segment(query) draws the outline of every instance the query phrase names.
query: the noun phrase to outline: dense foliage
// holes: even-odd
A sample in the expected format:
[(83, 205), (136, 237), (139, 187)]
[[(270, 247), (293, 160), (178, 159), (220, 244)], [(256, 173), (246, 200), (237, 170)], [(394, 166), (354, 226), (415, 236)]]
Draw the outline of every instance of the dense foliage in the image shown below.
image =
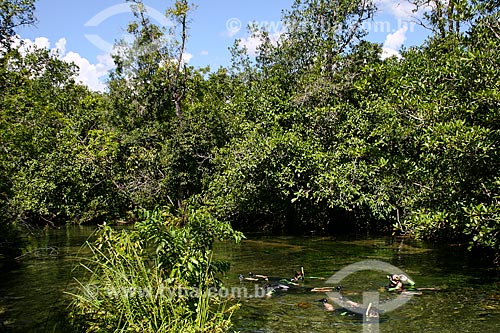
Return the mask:
[(15, 27), (33, 22), (34, 1), (2, 1), (1, 48), (0, 189), (2, 227), (14, 221), (27, 224), (94, 223), (105, 221), (135, 221), (138, 210), (166, 206), (174, 216), (188, 207), (191, 200), (203, 203), (218, 221), (228, 221), (241, 230), (269, 230), (291, 232), (315, 230), (336, 231), (372, 230), (403, 233), (423, 238), (463, 241), (473, 246), (499, 249), (500, 209), (499, 139), (500, 31), (497, 1), (410, 1), (427, 11), (421, 22), (432, 29), (424, 45), (401, 51), (401, 57), (381, 58), (381, 46), (367, 41), (361, 24), (373, 16), (375, 9), (372, 1), (328, 1), (296, 0), (283, 18), (289, 29), (274, 41), (266, 31), (252, 30), (261, 41), (256, 58), (250, 56), (236, 43), (233, 52), (233, 67), (214, 70), (192, 68), (184, 62), (190, 12), (195, 8), (186, 1), (176, 1), (167, 13), (174, 26), (166, 28), (151, 24), (140, 0), (130, 1), (137, 19), (127, 29), (136, 39), (119, 44), (106, 93), (94, 93), (72, 80), (77, 69), (43, 49), (24, 50), (14, 38)]
[(127, 229), (118, 231), (106, 225), (101, 226), (96, 236), (96, 241), (87, 245), (91, 251), (91, 259), (82, 259), (81, 266), (88, 274), (88, 278), (79, 283), (79, 287), (72, 294), (73, 298), (70, 317), (73, 326), (84, 332), (122, 332), (126, 331), (141, 332), (226, 332), (230, 326), (230, 316), (239, 305), (226, 306), (228, 302), (215, 292), (222, 285), (215, 274), (227, 271), (228, 263), (212, 260), (212, 246), (214, 239), (238, 241), (242, 236), (231, 229), (229, 225), (222, 225), (213, 219), (205, 209), (187, 211), (184, 220), (174, 217), (163, 209), (158, 208), (152, 211), (141, 211), (141, 219), (134, 230)]
[[(234, 230), (261, 230), (291, 233), (310, 231), (398, 233), (420, 238), (459, 242), (500, 252), (500, 32), (499, 1), (469, 0), (409, 0), (426, 11), (422, 21), (432, 32), (423, 45), (401, 51), (400, 57), (382, 59), (382, 46), (368, 42), (362, 24), (376, 13), (372, 0), (297, 0), (282, 17), (288, 29), (275, 41), (266, 30), (251, 29), (261, 42), (255, 58), (236, 42), (232, 49), (233, 65), (216, 71), (191, 67), (184, 60), (192, 5), (185, 0), (176, 0), (166, 14), (174, 26), (162, 28), (151, 23), (141, 0), (129, 0), (136, 19), (127, 29), (135, 39), (118, 43), (114, 57), (116, 68), (110, 73), (107, 92), (93, 92), (73, 80), (77, 69), (47, 50), (27, 47), (15, 36), (16, 27), (34, 23), (34, 0), (1, 0), (0, 10), (0, 252), (8, 255), (21, 244), (14, 227), (71, 223), (137, 222), (132, 230), (118, 232), (102, 226), (97, 242), (89, 245), (93, 259), (83, 263), (91, 275), (74, 295), (71, 319), (84, 331), (134, 330), (139, 331), (225, 331), (233, 308), (226, 310), (200, 293), (200, 297), (157, 298), (163, 287), (204, 290), (218, 286), (217, 274), (227, 270), (227, 264), (211, 261), (212, 243), (218, 239), (240, 240), (242, 235)], [(151, 290), (139, 297), (108, 293), (119, 288)]]

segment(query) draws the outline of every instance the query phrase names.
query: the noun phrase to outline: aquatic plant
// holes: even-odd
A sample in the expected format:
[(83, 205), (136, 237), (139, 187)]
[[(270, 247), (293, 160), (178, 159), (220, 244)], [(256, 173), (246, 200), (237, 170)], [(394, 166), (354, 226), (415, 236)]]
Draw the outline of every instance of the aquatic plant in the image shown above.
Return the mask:
[(207, 211), (193, 209), (180, 218), (170, 214), (163, 209), (142, 212), (143, 220), (131, 230), (117, 230), (105, 225), (99, 227), (96, 242), (86, 244), (92, 253), (91, 258), (82, 260), (79, 266), (88, 272), (88, 280), (77, 280), (76, 290), (71, 293), (70, 320), (77, 329), (86, 332), (226, 332), (231, 325), (230, 316), (239, 307), (238, 303), (231, 305), (224, 299), (211, 292), (221, 285), (216, 275), (228, 268), (228, 264), (213, 261), (211, 257), (213, 239), (230, 237), (238, 241), (241, 235), (226, 225), (212, 218)]

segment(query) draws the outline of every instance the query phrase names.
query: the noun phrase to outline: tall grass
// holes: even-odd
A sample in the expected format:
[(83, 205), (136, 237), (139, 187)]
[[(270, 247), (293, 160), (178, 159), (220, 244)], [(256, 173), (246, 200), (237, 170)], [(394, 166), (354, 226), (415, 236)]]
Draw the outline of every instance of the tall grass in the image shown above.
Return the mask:
[(79, 281), (75, 292), (71, 293), (72, 298), (70, 318), (74, 326), (79, 330), (85, 332), (223, 332), (229, 331), (231, 314), (238, 308), (237, 304), (229, 305), (227, 301), (209, 293), (209, 288), (212, 284), (210, 274), (204, 271), (197, 287), (188, 285), (181, 277), (173, 276), (161, 266), (156, 257), (150, 257), (135, 233), (123, 231), (119, 232), (113, 231), (108, 228), (102, 232), (97, 242), (88, 245), (92, 252), (92, 258), (81, 262), (81, 266), (88, 274), (87, 281)]

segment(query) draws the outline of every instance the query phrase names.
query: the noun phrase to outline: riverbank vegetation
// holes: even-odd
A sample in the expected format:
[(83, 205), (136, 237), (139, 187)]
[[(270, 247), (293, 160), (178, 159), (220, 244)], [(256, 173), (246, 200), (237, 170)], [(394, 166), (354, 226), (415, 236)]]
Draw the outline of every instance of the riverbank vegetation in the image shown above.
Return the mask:
[[(182, 209), (192, 197), (215, 210), (213, 215), (243, 230), (258, 229), (291, 232), (310, 230), (350, 230), (369, 228), (427, 238), (466, 241), (473, 245), (498, 248), (499, 150), (499, 119), (498, 6), (486, 1), (450, 2), (448, 9), (430, 7), (425, 17), (433, 32), (423, 45), (400, 51), (402, 56), (382, 59), (380, 45), (367, 42), (361, 23), (371, 19), (375, 8), (371, 2), (341, 1), (337, 4), (320, 1), (297, 1), (282, 17), (288, 29), (275, 41), (264, 31), (253, 31), (262, 42), (254, 59), (236, 43), (233, 49), (233, 67), (210, 70), (190, 67), (183, 61), (191, 4), (178, 0), (168, 12), (170, 21), (178, 23), (167, 32), (150, 22), (140, 1), (130, 1), (137, 19), (128, 28), (136, 40), (119, 44), (115, 57), (116, 68), (111, 72), (106, 93), (95, 93), (73, 81), (76, 68), (43, 49), (23, 50), (12, 38), (16, 25), (33, 23), (32, 1), (6, 1), (2, 11), (11, 15), (2, 21), (2, 117), (1, 192), (3, 225), (8, 221), (33, 224), (98, 223), (105, 221), (134, 221), (138, 208), (151, 209), (159, 205)], [(330, 29), (333, 24), (343, 24), (350, 29)]]
[[(134, 284), (172, 280), (174, 285), (209, 286), (214, 281), (212, 273), (224, 270), (209, 263), (211, 244), (217, 238), (238, 240), (242, 235), (234, 231), (254, 230), (290, 233), (315, 232), (328, 233), (369, 231), (466, 244), (472, 248), (500, 251), (500, 50), (499, 3), (492, 1), (410, 1), (425, 8), (424, 24), (430, 28), (430, 36), (421, 46), (401, 50), (400, 55), (383, 59), (381, 46), (368, 41), (362, 23), (372, 19), (376, 8), (371, 1), (327, 1), (297, 0), (282, 16), (287, 29), (276, 39), (266, 31), (250, 28), (261, 43), (254, 57), (237, 42), (232, 49), (233, 65), (220, 69), (196, 68), (184, 63), (191, 11), (196, 8), (185, 0), (176, 0), (166, 13), (173, 27), (158, 27), (150, 21), (141, 0), (130, 0), (136, 20), (127, 27), (134, 40), (118, 43), (114, 57), (116, 68), (110, 72), (106, 92), (93, 92), (73, 80), (77, 67), (59, 60), (56, 55), (45, 49), (27, 49), (15, 36), (15, 27), (33, 23), (34, 0), (2, 0), (0, 79), (0, 200), (1, 228), (7, 230), (20, 225), (151, 221), (142, 214), (168, 217), (157, 223), (137, 224), (137, 231), (116, 234), (104, 227), (102, 242), (91, 246), (95, 253), (92, 280), (103, 285), (132, 269), (144, 273), (144, 281), (127, 281)], [(88, 299), (76, 297), (76, 315), (95, 315), (102, 298)], [(111, 310), (101, 319), (113, 325), (138, 319), (117, 317)], [(192, 300), (179, 300), (184, 314), (195, 315)], [(16, 246), (2, 235), (2, 248)], [(178, 304), (169, 304), (171, 311), (159, 315), (176, 313)], [(146, 255), (151, 243), (158, 251)], [(193, 240), (184, 248), (181, 240)]]
[(70, 293), (72, 300), (70, 317), (73, 326), (83, 332), (116, 332), (120, 331), (149, 332), (226, 332), (230, 326), (231, 315), (238, 307), (238, 303), (228, 304), (228, 300), (224, 299), (214, 292), (223, 286), (216, 274), (224, 273), (229, 267), (228, 263), (212, 260), (212, 245), (215, 239), (239, 241), (241, 235), (233, 230), (227, 225), (221, 228), (206, 212), (192, 211), (187, 213), (186, 221), (175, 218), (161, 209), (141, 212), (141, 222), (137, 223), (134, 230), (127, 229), (118, 231), (106, 225), (101, 226), (96, 235), (96, 240), (88, 245), (92, 254), (91, 259), (82, 259), (80, 269), (85, 270), (83, 281), (79, 281), (77, 289)]

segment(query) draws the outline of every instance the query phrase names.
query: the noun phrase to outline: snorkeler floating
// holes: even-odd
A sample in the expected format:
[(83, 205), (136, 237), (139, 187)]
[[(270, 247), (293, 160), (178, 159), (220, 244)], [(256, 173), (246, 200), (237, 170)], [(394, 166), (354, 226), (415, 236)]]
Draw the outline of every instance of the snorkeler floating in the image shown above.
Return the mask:
[[(379, 318), (379, 311), (373, 304), (360, 304), (344, 298), (341, 293), (343, 288), (342, 286), (333, 287), (329, 286), (322, 287), (306, 288), (306, 278), (302, 266), (300, 271), (295, 271), (293, 278), (272, 279), (270, 283), (268, 276), (257, 274), (250, 272), (246, 278), (243, 274), (238, 275), (240, 282), (265, 282), (261, 287), (265, 292), (265, 297), (271, 297), (277, 293), (293, 291), (301, 293), (314, 292), (336, 292), (338, 296), (330, 296), (341, 306), (337, 309), (325, 298), (318, 300), (326, 311), (331, 312), (337, 310), (342, 310), (342, 313), (362, 314), (367, 318)], [(416, 288), (415, 283), (411, 278), (404, 274), (392, 274), (387, 276), (390, 282), (385, 288), (389, 291), (407, 295), (421, 295), (421, 290), (441, 290), (438, 288)], [(324, 280), (324, 278), (307, 276), (307, 279), (316, 280)]]
[(405, 293), (410, 293), (413, 295), (418, 295), (422, 294), (414, 291), (440, 291), (440, 288), (430, 287), (416, 287), (414, 281), (404, 274), (393, 274), (391, 275), (387, 275), (387, 277), (390, 281), (390, 284), (385, 288), (389, 291), (393, 291)]
[(242, 274), (239, 275), (239, 278), (240, 282), (247, 281), (255, 282), (258, 281), (268, 281), (268, 277), (264, 275), (256, 274), (249, 272), (248, 277), (246, 277)]
[(276, 281), (269, 282), (268, 276), (264, 275), (256, 274), (249, 272), (248, 276), (242, 275), (244, 274), (239, 274), (239, 278), (240, 282), (260, 282), (265, 281), (266, 283), (261, 288), (265, 290), (267, 298), (274, 294), (275, 291), (288, 291), (291, 287), (295, 288), (300, 287), (299, 281), (304, 281), (304, 271), (302, 266), (300, 271), (295, 271), (293, 278), (288, 278), (276, 279)]
[(291, 280), (291, 281), (296, 282), (300, 280), (303, 281), (305, 276), (303, 267), (301, 267), (301, 271), (295, 271), (294, 276)]
[[(379, 311), (372, 303), (369, 303), (368, 306), (346, 299), (341, 295), (340, 298), (332, 298), (338, 304), (342, 305), (336, 309), (326, 298), (319, 300), (323, 305), (323, 307), (326, 311), (331, 312), (338, 310), (343, 314), (341, 315), (348, 314), (356, 315), (363, 314), (367, 318), (377, 318), (380, 316)], [(339, 286), (334, 289), (340, 294), (342, 290), (343, 286)]]
[[(247, 281), (253, 282), (262, 281), (268, 281), (268, 276), (259, 274), (255, 274), (251, 272), (249, 272), (247, 277), (246, 277), (242, 274), (239, 275), (239, 278), (240, 282)], [(280, 282), (292, 285), (300, 285), (296, 282), (300, 281), (304, 281), (304, 271), (302, 266), (300, 271), (295, 271), (294, 275), (292, 278), (288, 279), (281, 279)]]
[(323, 304), (324, 309), (329, 312), (333, 312), (335, 309), (335, 307), (331, 304), (329, 303), (327, 298), (324, 298), (318, 301)]
[(416, 283), (404, 274), (393, 274), (391, 275), (387, 275), (387, 277), (390, 281), (390, 284), (386, 287), (388, 291), (403, 291), (409, 289), (414, 289), (415, 284)]

